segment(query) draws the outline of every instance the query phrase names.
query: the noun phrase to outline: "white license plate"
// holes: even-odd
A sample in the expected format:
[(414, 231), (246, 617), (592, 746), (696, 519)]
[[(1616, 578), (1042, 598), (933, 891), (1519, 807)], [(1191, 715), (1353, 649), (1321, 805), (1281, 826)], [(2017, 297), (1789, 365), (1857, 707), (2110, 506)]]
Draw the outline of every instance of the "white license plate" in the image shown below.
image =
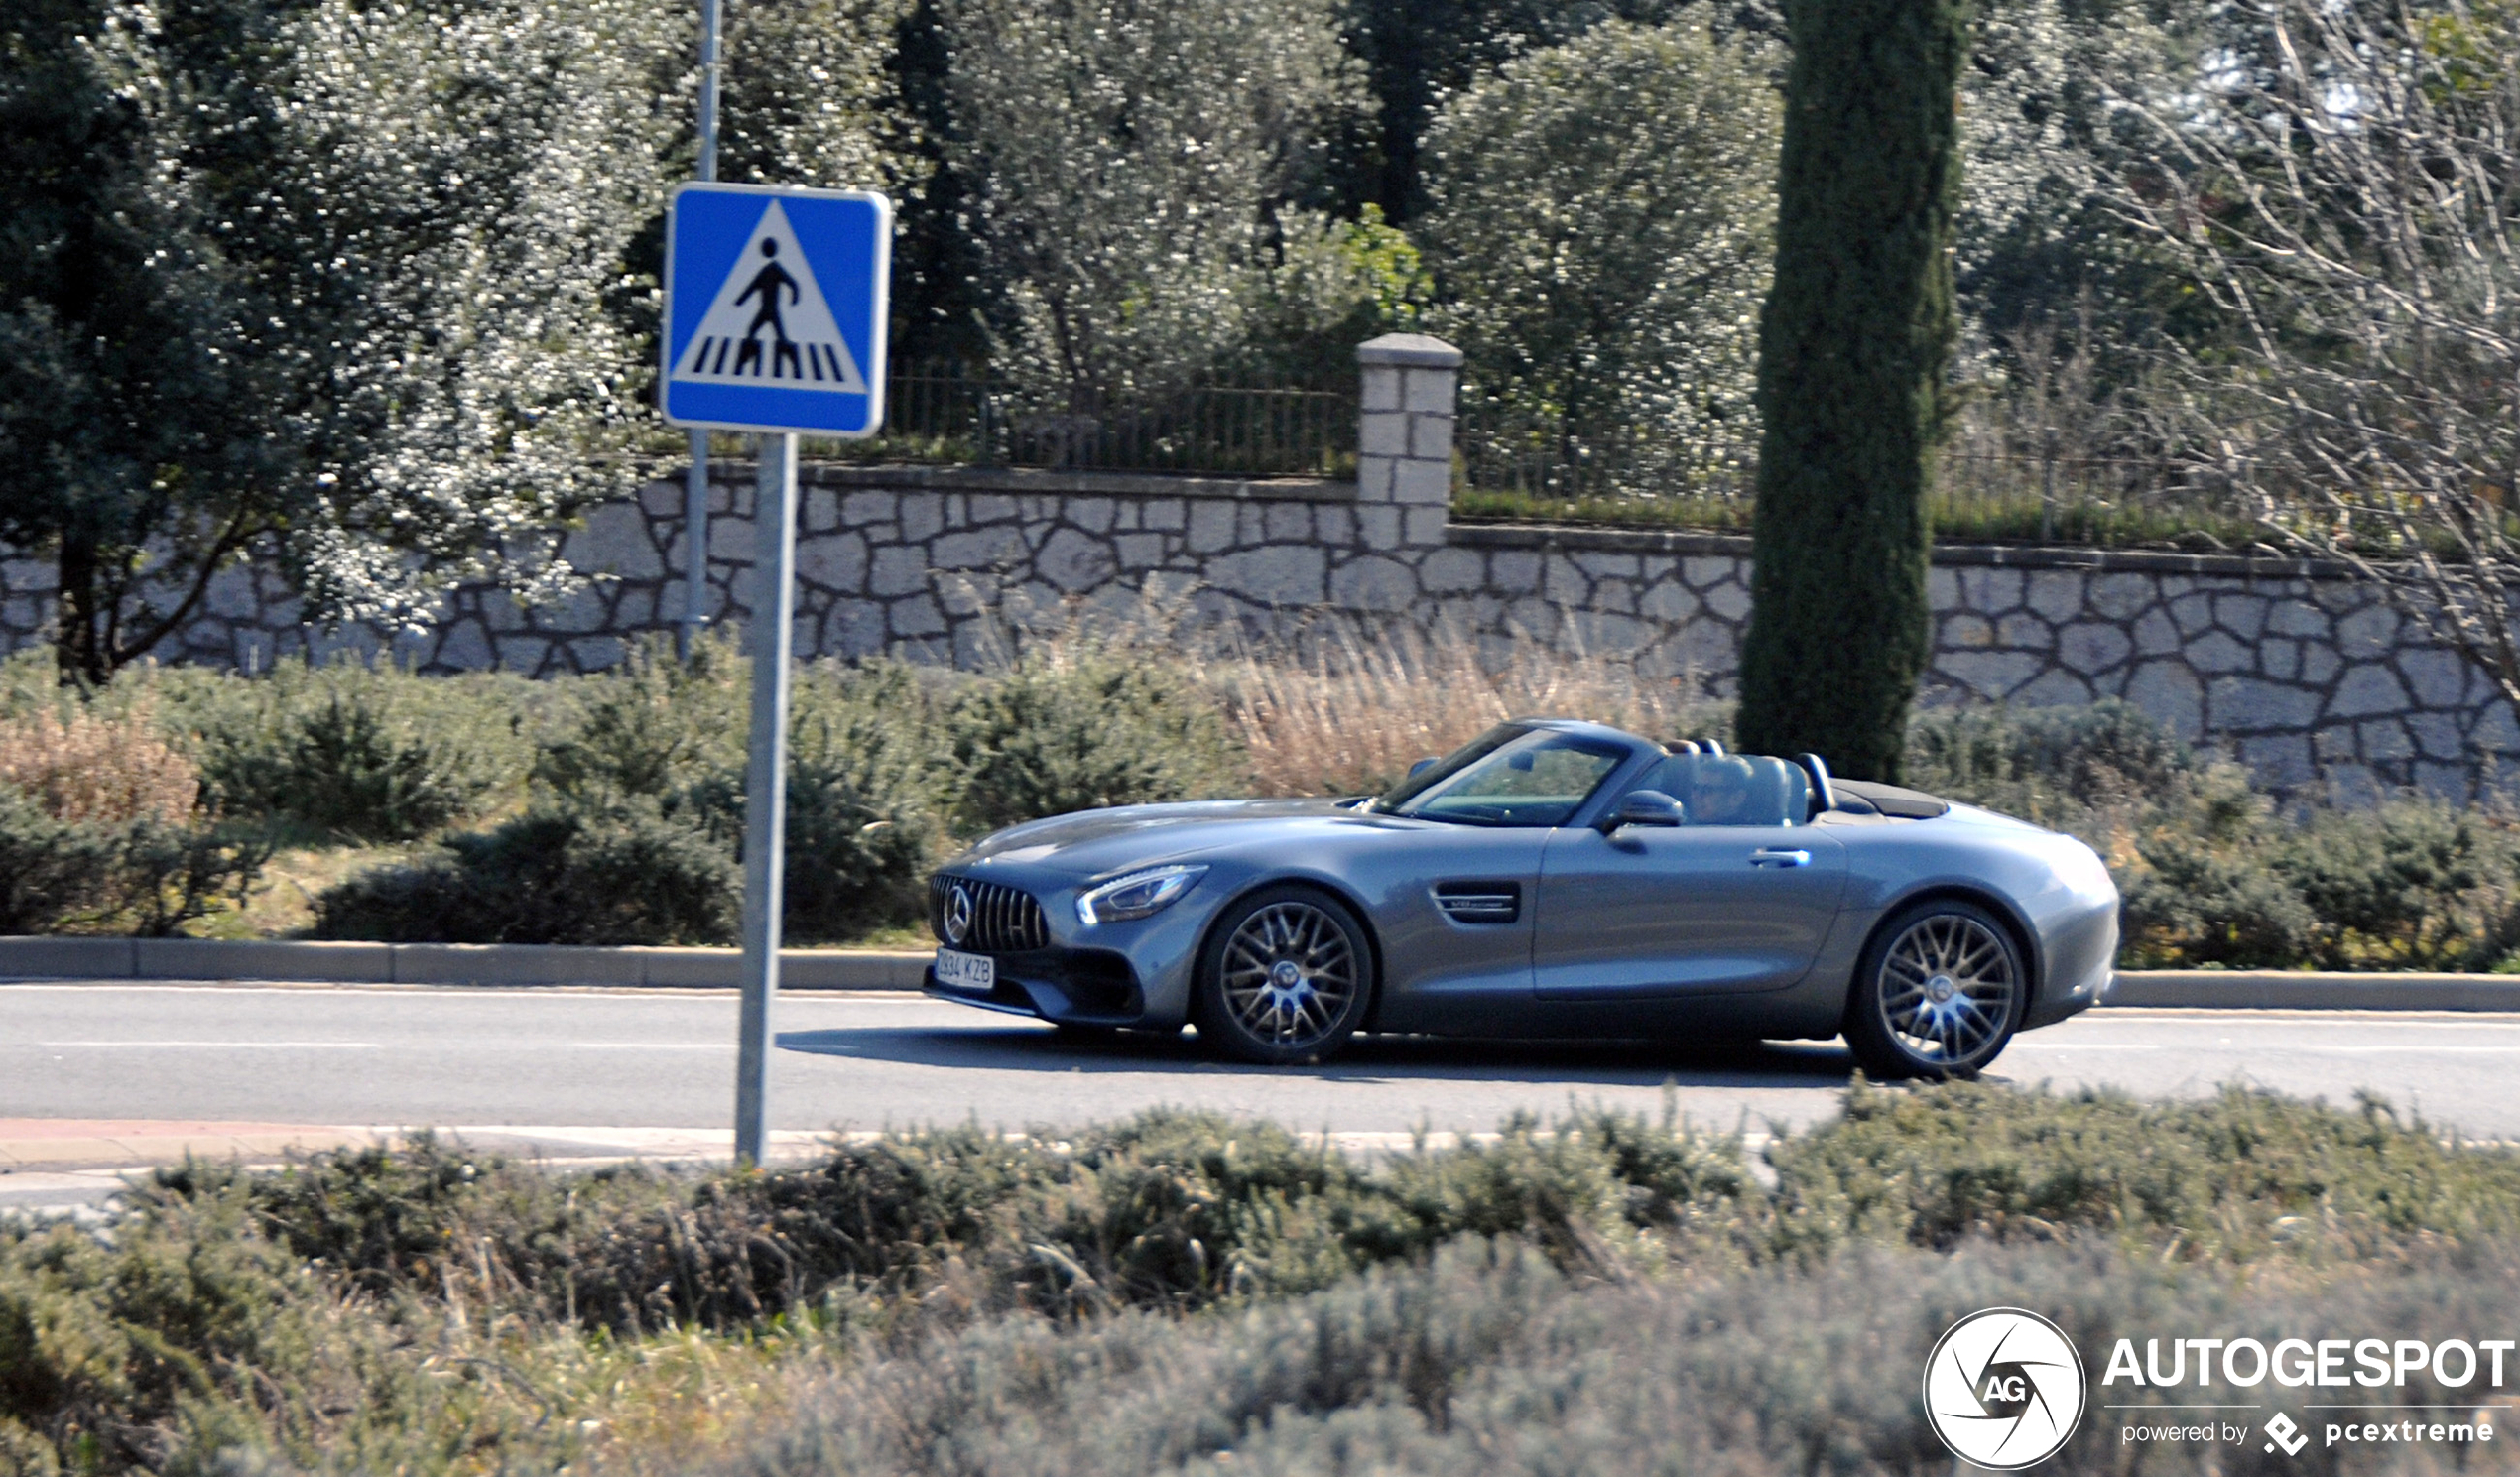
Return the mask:
[(983, 990), (994, 988), (994, 958), (940, 947), (935, 960), (935, 971), (938, 984), (943, 987)]

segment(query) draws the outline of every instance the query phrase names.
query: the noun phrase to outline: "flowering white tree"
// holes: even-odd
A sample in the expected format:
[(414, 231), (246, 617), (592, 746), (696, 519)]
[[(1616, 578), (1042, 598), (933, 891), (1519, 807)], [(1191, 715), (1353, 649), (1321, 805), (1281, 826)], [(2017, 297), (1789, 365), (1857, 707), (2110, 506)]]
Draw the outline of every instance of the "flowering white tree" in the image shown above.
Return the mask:
[(625, 487), (633, 469), (598, 455), (612, 432), (641, 417), (638, 344), (608, 301), (639, 287), (624, 278), (624, 251), (662, 203), (664, 144), (678, 124), (652, 82), (679, 37), (655, 7), (624, 0), (486, 0), (419, 12), (328, 0), (290, 27), (280, 125), (286, 154), (252, 202), (267, 223), (255, 251), (263, 320), (248, 336), (255, 352), (296, 369), (289, 427), (304, 446), (304, 520), (279, 532), (311, 604), (325, 615), (421, 623), (448, 583), (497, 577), (531, 599), (569, 575), (549, 554), (570, 511)]
[(1267, 312), (1283, 252), (1319, 243), (1323, 225), (1285, 203), (1328, 133), (1328, 115), (1355, 102), (1355, 85), (1338, 44), (1331, 0), (939, 0), (951, 56), (947, 79), (953, 131), (944, 147), (971, 193), (971, 229), (1004, 307), (1001, 351), (1008, 367), (1044, 400), (1080, 415), (1162, 393), (1241, 352), (1255, 318)]
[[(724, 87), (720, 116), (718, 177), (724, 180), (832, 188), (917, 188), (921, 183), (901, 148), (910, 121), (889, 112), (894, 84), (889, 70), (897, 29), (911, 8), (910, 0), (733, 0), (724, 6)], [(677, 62), (696, 67), (694, 47)], [(687, 92), (678, 96), (677, 110), (691, 108)]]
[[(55, 0), (17, 38), (50, 44), (39, 56), (13, 46), (3, 96), (25, 120), (29, 179), (9, 181), (14, 200), (37, 209), (53, 250), (2, 264), (0, 453), (42, 471), (0, 518), (0, 541), (58, 560), (63, 675), (99, 682), (189, 619), (216, 566), (252, 548), (275, 548), (297, 577), (314, 618), (420, 623), (450, 581), (500, 577), (531, 598), (567, 581), (550, 549), (570, 510), (624, 486), (631, 469), (595, 454), (640, 414), (641, 356), (620, 306), (646, 289), (625, 277), (624, 251), (660, 208), (674, 124), (658, 86), (681, 40), (675, 20), (633, 0), (455, 0), (421, 11), (336, 0), (98, 4)], [(52, 163), (87, 182), (76, 191), (47, 185)]]
[(1430, 321), (1465, 351), (1466, 417), (1474, 456), (1539, 458), (1550, 484), (1567, 491), (1669, 492), (1756, 447), (1752, 396), (1760, 308), (1771, 274), (1780, 112), (1764, 48), (1750, 37), (1719, 43), (1692, 22), (1647, 29), (1613, 21), (1568, 44), (1519, 57), (1448, 103), (1426, 135), (1424, 153), (1430, 207), (1412, 226), (1444, 304)]

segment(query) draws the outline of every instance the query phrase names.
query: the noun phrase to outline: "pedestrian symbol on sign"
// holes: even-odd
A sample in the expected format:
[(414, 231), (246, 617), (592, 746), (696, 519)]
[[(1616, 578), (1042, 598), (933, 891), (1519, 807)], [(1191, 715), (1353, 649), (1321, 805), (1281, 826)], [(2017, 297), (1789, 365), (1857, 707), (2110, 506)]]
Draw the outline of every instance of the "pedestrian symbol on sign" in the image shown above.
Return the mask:
[(800, 296), (794, 280), (776, 264), (777, 242), (767, 238), (760, 243), (761, 254), (771, 259), (736, 300), (738, 306), (755, 295), (760, 295), (760, 308), (748, 328), (737, 356), (736, 373), (741, 375), (748, 361), (757, 369), (760, 355), (759, 329), (766, 325), (773, 331), (777, 346), (771, 374), (775, 379), (782, 362), (794, 368), (797, 347), (788, 336), (780, 316), (780, 295), (783, 288), (793, 298)]
[(747, 250), (738, 255), (671, 375), (676, 383), (750, 386), (774, 385), (850, 394), (867, 394), (867, 385), (779, 201), (773, 198), (753, 229)]

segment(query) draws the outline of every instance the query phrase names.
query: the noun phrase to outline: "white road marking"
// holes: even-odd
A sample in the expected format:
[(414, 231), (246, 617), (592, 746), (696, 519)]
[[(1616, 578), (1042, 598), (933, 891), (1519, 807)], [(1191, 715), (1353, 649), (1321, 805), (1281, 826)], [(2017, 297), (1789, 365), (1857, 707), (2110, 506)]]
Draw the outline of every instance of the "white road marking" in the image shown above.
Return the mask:
[(2034, 1049), (2063, 1051), (2081, 1050), (2109, 1050), (2148, 1051), (2164, 1049), (2161, 1044), (2109, 1043), (2077, 1043), (2022, 1039), (2017, 1037), (2008, 1048), (2013, 1050)]
[(45, 1047), (124, 1049), (150, 1047), (200, 1049), (262, 1048), (289, 1049), (383, 1049), (382, 1044), (357, 1042), (321, 1041), (285, 1041), (281, 1042), (129, 1040), (125, 1041), (50, 1041), (39, 1044)]
[(641, 1042), (572, 1042), (566, 1045), (571, 1049), (625, 1049), (733, 1051), (737, 1048), (735, 1043), (663, 1043)]
[(2263, 1048), (2274, 1050), (2286, 1049), (2331, 1054), (2362, 1054), (2400, 1052), (2430, 1054), (2520, 1054), (2520, 1045), (2504, 1046), (2446, 1046), (2407, 1044), (2403, 1045), (2328, 1046)]

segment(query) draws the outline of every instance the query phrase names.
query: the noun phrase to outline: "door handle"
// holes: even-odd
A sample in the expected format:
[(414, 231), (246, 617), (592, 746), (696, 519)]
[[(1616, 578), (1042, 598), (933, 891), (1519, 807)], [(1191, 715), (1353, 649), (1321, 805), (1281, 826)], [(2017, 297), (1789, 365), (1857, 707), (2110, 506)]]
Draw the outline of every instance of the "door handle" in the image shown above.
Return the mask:
[(1763, 848), (1751, 854), (1750, 861), (1753, 866), (1791, 868), (1808, 866), (1811, 861), (1811, 852), (1803, 849)]

